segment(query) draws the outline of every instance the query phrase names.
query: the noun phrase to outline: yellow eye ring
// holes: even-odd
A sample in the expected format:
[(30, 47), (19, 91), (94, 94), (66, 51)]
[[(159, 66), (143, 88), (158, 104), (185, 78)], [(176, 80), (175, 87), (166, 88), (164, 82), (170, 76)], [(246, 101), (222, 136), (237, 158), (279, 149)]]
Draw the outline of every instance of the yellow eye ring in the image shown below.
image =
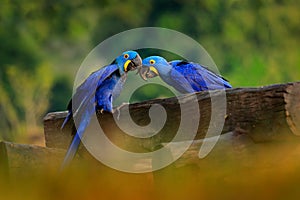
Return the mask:
[(155, 60), (152, 59), (148, 62), (153, 65), (154, 63), (155, 65)]
[(124, 54), (123, 58), (124, 57), (126, 59), (130, 58), (129, 57), (129, 55), (128, 54)]

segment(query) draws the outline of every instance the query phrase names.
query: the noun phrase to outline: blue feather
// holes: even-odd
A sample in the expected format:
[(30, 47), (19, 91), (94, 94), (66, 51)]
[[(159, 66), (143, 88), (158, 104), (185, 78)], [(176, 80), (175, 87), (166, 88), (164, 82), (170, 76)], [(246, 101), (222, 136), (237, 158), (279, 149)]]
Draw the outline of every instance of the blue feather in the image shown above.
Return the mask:
[[(76, 90), (76, 91), (68, 105), (68, 114), (63, 123), (61, 127), (62, 129), (72, 117), (75, 123), (77, 129), (72, 141), (66, 154), (64, 160), (62, 164), (62, 169), (71, 162), (75, 155), (77, 151), (80, 144), (81, 139), (86, 129), (90, 122), (92, 116), (98, 109), (102, 111), (111, 112), (113, 111), (112, 103), (115, 98), (119, 96), (122, 89), (127, 76), (126, 72), (129, 70), (134, 70), (134, 67), (141, 65), (141, 58), (136, 52), (132, 51), (128, 51), (117, 57), (113, 64), (109, 65), (98, 70), (92, 73)], [(130, 63), (126, 62), (130, 59)], [(125, 63), (127, 64), (125, 68)]]
[[(68, 105), (68, 114), (63, 123), (61, 127), (62, 130), (66, 124), (71, 118), (73, 114), (73, 112), (75, 113), (79, 111), (82, 106), (82, 105), (86, 105), (90, 98), (94, 97), (97, 88), (101, 87), (103, 81), (109, 77), (112, 73), (118, 71), (118, 66), (115, 64), (111, 65), (109, 65), (98, 70), (94, 72), (77, 88), (75, 93)], [(91, 87), (95, 87), (95, 90), (92, 90)]]
[[(204, 67), (199, 64), (190, 62), (177, 62), (172, 64), (172, 70), (170, 74), (173, 80), (176, 80), (178, 83), (183, 80), (178, 76), (178, 72), (183, 76), (190, 85), (195, 92), (207, 90), (213, 90), (220, 89), (229, 88), (233, 87), (229, 84), (229, 82), (219, 75), (216, 74), (208, 69)], [(187, 88), (185, 88), (185, 91), (180, 91), (183, 92), (190, 92), (188, 91), (190, 87)]]
[[(109, 65), (91, 74), (76, 90), (76, 92), (70, 102), (68, 107), (69, 113), (64, 122), (62, 126), (63, 128), (67, 121), (73, 116), (77, 130), (66, 154), (64, 160), (62, 164), (62, 168), (70, 163), (74, 157), (78, 149), (80, 142), (82, 136), (90, 121), (91, 117), (95, 112), (95, 103), (96, 105), (96, 109), (101, 109), (108, 112), (112, 112), (112, 98), (109, 97), (115, 92), (113, 88), (117, 85), (120, 78), (119, 70), (117, 65)], [(117, 96), (120, 94), (115, 94), (113, 95)], [(122, 87), (123, 85), (117, 86)], [(122, 82), (119, 83), (122, 84)]]
[[(196, 63), (177, 60), (172, 61), (168, 62), (163, 58), (158, 56), (151, 56), (143, 59), (143, 68), (148, 67), (154, 67), (158, 72), (160, 77), (168, 84), (172, 86), (177, 90), (182, 93), (190, 93), (202, 91), (207, 90), (212, 90), (230, 88), (232, 87), (227, 80), (211, 71), (207, 68), (200, 65)], [(141, 74), (143, 71), (141, 69)], [(146, 70), (143, 72), (148, 72)]]

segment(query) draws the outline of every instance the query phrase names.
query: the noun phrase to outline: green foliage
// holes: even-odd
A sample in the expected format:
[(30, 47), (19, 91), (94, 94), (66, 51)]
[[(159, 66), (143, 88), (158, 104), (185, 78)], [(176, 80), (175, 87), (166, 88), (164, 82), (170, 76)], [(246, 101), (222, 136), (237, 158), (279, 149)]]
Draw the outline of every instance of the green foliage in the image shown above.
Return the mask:
[[(295, 81), (299, 80), (300, 74), (300, 19), (300, 3), (296, 0), (254, 0), (238, 1), (234, 0), (222, 1), (198, 0), (176, 1), (164, 1), (158, 0), (148, 1), (130, 0), (125, 2), (118, 0), (59, 1), (44, 0), (40, 1), (14, 1), (4, 0), (0, 7), (0, 83), (0, 113), (2, 117), (0, 124), (2, 128), (0, 137), (13, 138), (12, 133), (28, 132), (28, 126), (39, 126), (41, 119), (46, 111), (63, 110), (67, 104), (72, 92), (72, 81), (80, 64), (89, 51), (103, 40), (112, 35), (133, 28), (144, 26), (159, 26), (180, 31), (192, 37), (203, 45), (215, 61), (222, 75), (229, 79), (234, 87), (245, 86), (256, 86), (281, 82)], [(140, 101), (146, 98), (155, 98), (162, 95), (162, 88), (151, 86), (140, 89), (130, 101)], [(169, 59), (175, 59), (174, 55), (157, 51), (145, 51), (142, 55), (157, 54), (165, 56)], [(164, 94), (169, 95), (166, 90)]]
[(4, 139), (8, 140), (12, 140), (13, 136), (22, 133), (26, 133), (31, 131), (35, 131), (41, 124), (41, 118), (45, 113), (48, 108), (49, 102), (49, 97), (50, 89), (53, 83), (53, 75), (51, 74), (51, 70), (49, 66), (44, 64), (37, 67), (34, 71), (26, 72), (14, 66), (10, 66), (7, 70), (6, 77), (8, 77), (9, 82), (11, 90), (10, 91), (11, 95), (6, 93), (4, 88), (0, 88), (0, 93), (2, 97), (0, 100), (1, 104), (1, 109), (2, 113), (5, 117), (6, 123), (2, 124), (5, 131), (10, 131), (13, 135), (3, 135)]
[(143, 100), (147, 100), (159, 98), (166, 98), (174, 96), (174, 94), (169, 89), (158, 84), (152, 83), (153, 84), (148, 84), (137, 89), (132, 95), (130, 99), (130, 103), (133, 103), (141, 101), (141, 99)]
[(68, 101), (67, 103), (68, 98), (71, 98), (73, 88), (71, 87), (72, 85), (69, 77), (65, 75), (61, 76), (58, 76), (56, 77), (53, 85), (52, 84), (51, 93), (49, 98), (49, 102), (50, 104), (48, 110), (51, 111), (65, 110), (67, 106)]

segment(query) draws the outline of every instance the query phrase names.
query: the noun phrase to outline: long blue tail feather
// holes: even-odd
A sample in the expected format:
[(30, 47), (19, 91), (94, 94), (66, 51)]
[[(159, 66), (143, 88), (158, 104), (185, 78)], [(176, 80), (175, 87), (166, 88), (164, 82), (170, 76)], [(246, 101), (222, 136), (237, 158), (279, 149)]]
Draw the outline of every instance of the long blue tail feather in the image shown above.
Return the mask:
[(69, 112), (64, 121), (62, 125), (61, 126), (61, 130), (65, 127), (66, 123), (71, 119), (72, 114), (69, 110)]
[(90, 122), (90, 119), (92, 114), (92, 110), (88, 110), (88, 108), (84, 114), (83, 112), (83, 116), (81, 116), (80, 121), (81, 121), (78, 127), (75, 135), (70, 145), (62, 163), (61, 168), (62, 169), (69, 165), (75, 156), (77, 151), (80, 144), (81, 139), (84, 133), (86, 128)]
[(80, 144), (81, 139), (80, 138), (78, 134), (76, 133), (68, 150), (65, 156), (61, 166), (61, 169), (63, 169), (70, 164), (73, 159), (75, 156), (77, 151)]

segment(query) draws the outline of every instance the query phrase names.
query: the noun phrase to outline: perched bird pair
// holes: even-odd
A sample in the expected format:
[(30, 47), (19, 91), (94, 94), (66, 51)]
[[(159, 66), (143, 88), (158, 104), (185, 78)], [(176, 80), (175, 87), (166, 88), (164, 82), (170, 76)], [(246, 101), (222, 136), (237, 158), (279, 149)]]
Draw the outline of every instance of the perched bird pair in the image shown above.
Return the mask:
[(225, 79), (196, 63), (191, 63), (183, 61), (175, 61), (167, 62), (164, 58), (157, 56), (151, 56), (146, 58), (142, 61), (138, 53), (134, 51), (127, 51), (115, 59), (115, 60), (112, 64), (104, 67), (90, 75), (76, 90), (76, 91), (68, 105), (68, 114), (63, 123), (62, 128), (72, 117), (77, 119), (77, 129), (73, 139), (64, 159), (62, 167), (66, 166), (74, 158), (80, 143), (81, 138), (90, 121), (91, 117), (95, 112), (97, 110), (109, 112), (113, 112), (112, 104), (113, 100), (120, 95), (122, 89), (127, 77), (127, 72), (137, 69), (141, 77), (145, 80), (159, 75), (166, 83), (172, 86), (181, 93), (191, 93), (206, 90), (228, 88), (232, 87)]

